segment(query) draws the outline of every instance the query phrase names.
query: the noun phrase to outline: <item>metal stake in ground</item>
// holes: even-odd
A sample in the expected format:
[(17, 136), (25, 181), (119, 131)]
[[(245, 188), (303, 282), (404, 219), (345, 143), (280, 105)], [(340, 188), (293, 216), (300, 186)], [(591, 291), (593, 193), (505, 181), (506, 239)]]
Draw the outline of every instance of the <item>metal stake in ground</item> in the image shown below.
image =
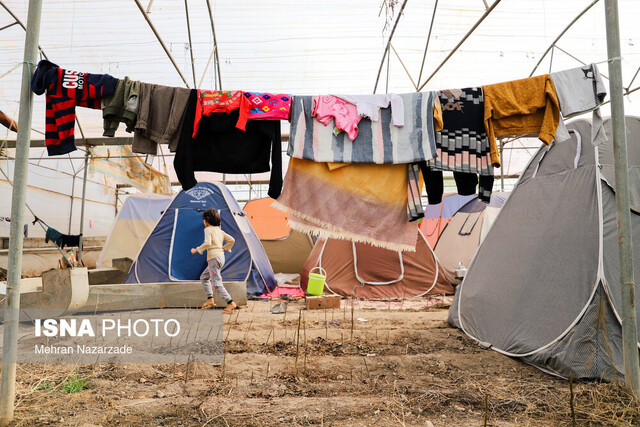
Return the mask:
[(298, 324), (297, 331), (296, 349), (295, 366), (295, 376), (297, 379), (297, 365), (299, 354), (300, 333), (301, 322), (302, 316), (302, 312), (300, 309), (299, 314)]
[(307, 376), (307, 354), (308, 350), (307, 343), (306, 322), (304, 314), (303, 317), (303, 322), (304, 342), (304, 364), (303, 375)]

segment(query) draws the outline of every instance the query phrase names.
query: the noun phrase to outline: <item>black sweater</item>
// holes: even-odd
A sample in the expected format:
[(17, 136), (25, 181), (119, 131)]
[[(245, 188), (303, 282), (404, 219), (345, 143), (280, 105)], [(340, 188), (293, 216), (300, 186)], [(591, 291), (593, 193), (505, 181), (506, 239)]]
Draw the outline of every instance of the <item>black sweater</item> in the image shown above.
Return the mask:
[(268, 195), (274, 199), (279, 196), (282, 188), (282, 164), (280, 120), (248, 120), (245, 132), (236, 128), (239, 114), (237, 110), (230, 113), (213, 113), (209, 116), (202, 116), (196, 137), (192, 139), (196, 105), (196, 90), (192, 90), (188, 101), (182, 130), (174, 161), (174, 167), (178, 178), (184, 190), (188, 190), (197, 183), (194, 175), (194, 171), (205, 171), (234, 174), (261, 173), (271, 171)]

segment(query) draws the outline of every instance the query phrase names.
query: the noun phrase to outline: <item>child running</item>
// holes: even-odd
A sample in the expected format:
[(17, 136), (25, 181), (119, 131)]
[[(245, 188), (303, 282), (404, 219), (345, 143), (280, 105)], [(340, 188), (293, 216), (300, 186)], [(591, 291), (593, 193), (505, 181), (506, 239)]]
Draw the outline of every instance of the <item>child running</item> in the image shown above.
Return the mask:
[[(224, 250), (230, 251), (235, 242), (234, 238), (220, 229), (221, 219), (219, 212), (214, 208), (210, 208), (203, 212), (204, 232), (204, 243), (197, 248), (191, 248), (191, 254), (202, 253), (207, 249), (207, 265), (200, 278), (202, 283), (208, 300), (202, 305), (202, 309), (210, 309), (215, 307), (213, 289), (226, 301), (227, 306), (222, 312), (226, 314), (231, 313), (237, 306), (223, 285), (222, 278), (220, 273), (225, 261)], [(226, 240), (227, 243), (223, 245)]]

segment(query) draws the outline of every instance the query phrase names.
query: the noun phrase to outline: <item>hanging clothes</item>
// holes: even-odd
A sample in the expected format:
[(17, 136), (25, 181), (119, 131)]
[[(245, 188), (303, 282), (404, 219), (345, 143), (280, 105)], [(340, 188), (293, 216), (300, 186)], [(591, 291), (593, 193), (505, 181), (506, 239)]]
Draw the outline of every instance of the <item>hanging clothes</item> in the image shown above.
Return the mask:
[(261, 173), (271, 171), (268, 195), (276, 199), (280, 194), (282, 187), (282, 165), (280, 120), (248, 120), (245, 132), (235, 127), (239, 117), (238, 109), (229, 113), (212, 113), (208, 116), (202, 116), (196, 138), (192, 138), (196, 106), (196, 90), (192, 90), (186, 108), (184, 125), (173, 163), (177, 176), (185, 191), (191, 188), (197, 183), (194, 171), (204, 171), (237, 174)]
[(323, 163), (291, 158), (285, 178), (282, 193), (273, 206), (288, 213), (288, 223), (292, 229), (324, 237), (357, 241), (397, 251), (414, 251), (417, 237), (417, 222), (408, 222), (407, 217), (407, 165), (339, 164)]
[[(9, 231), (10, 233), (10, 226), (11, 218), (9, 217), (0, 217), (0, 229), (6, 229), (8, 233)], [(28, 238), (28, 224), (24, 224), (23, 230), (23, 234), (24, 238)]]
[(31, 82), (31, 88), (34, 93), (41, 95), (46, 92), (46, 116), (45, 145), (49, 156), (66, 154), (76, 150), (74, 134), (76, 117), (75, 110), (76, 106), (98, 109), (102, 109), (102, 98), (114, 93), (118, 80), (107, 74), (93, 74), (63, 69), (48, 60), (41, 60), (36, 69)]
[(427, 183), (427, 192), (430, 204), (439, 204), (442, 198), (443, 184), (434, 182), (442, 179), (442, 173), (435, 173), (439, 171), (453, 171), (459, 194), (464, 195), (476, 194), (476, 186), (481, 182), (481, 188), (477, 191), (480, 198), (488, 203), (490, 199), (493, 183), (494, 169), (491, 160), (491, 149), (484, 123), (484, 98), (482, 88), (478, 87), (470, 88), (444, 90), (438, 92), (443, 125), (442, 131), (436, 132), (436, 147), (438, 156), (426, 162), (422, 170)]
[(437, 97), (434, 102), (434, 123), (435, 131), (437, 132), (441, 131), (444, 127), (442, 108), (442, 106), (439, 97)]
[(235, 110), (239, 110), (239, 117), (235, 127), (241, 130), (246, 130), (246, 124), (249, 117), (249, 113), (251, 109), (251, 104), (241, 91), (211, 91), (197, 89), (197, 99), (192, 138), (196, 138), (200, 121), (202, 116), (208, 116), (212, 113), (227, 113)]
[(103, 136), (110, 137), (114, 137), (120, 123), (123, 122), (126, 126), (126, 131), (130, 133), (134, 131), (138, 112), (140, 88), (140, 82), (131, 80), (127, 77), (119, 81), (113, 94), (103, 98), (103, 105), (102, 112), (103, 114), (104, 128)]
[(258, 92), (246, 92), (245, 90), (244, 95), (249, 101), (251, 106), (248, 119), (253, 120), (289, 120), (290, 114), (292, 96), (289, 94), (277, 94)]
[(78, 247), (80, 243), (80, 239), (83, 234), (77, 235), (68, 235), (61, 233), (55, 229), (48, 227), (45, 234), (45, 243), (51, 241), (62, 250), (65, 246), (70, 247)]
[[(562, 117), (566, 119), (592, 110), (592, 144), (597, 145), (608, 140), (603, 127), (603, 120), (599, 108), (606, 96), (607, 91), (597, 66), (594, 63), (580, 67), (550, 74), (558, 97)], [(562, 142), (568, 140), (570, 136), (562, 120), (556, 133), (556, 142)]]
[(171, 189), (170, 180), (168, 176), (150, 166), (139, 156), (134, 155), (129, 145), (115, 147), (99, 146), (92, 148), (92, 155), (89, 161), (89, 173), (100, 173), (114, 178), (120, 183), (128, 184), (144, 193), (153, 193), (166, 194), (171, 193)]
[(507, 82), (483, 86), (484, 100), (484, 118), (486, 130), (490, 145), (491, 161), (494, 167), (500, 167), (500, 155), (495, 138), (505, 136), (514, 136), (535, 135), (548, 146), (554, 139), (560, 119), (560, 109), (554, 85), (549, 74)]
[(326, 127), (312, 117), (314, 96), (294, 96), (292, 103), (290, 137), (287, 153), (290, 157), (323, 162), (368, 163), (386, 164), (395, 163), (410, 163), (432, 159), (435, 155), (434, 103), (437, 96), (435, 92), (417, 92), (406, 94), (400, 94), (404, 107), (404, 127), (393, 126), (391, 107), (380, 109), (380, 118), (377, 122), (366, 118), (361, 118), (358, 124), (358, 136), (351, 142), (344, 132), (335, 135), (331, 127)]
[(177, 147), (184, 121), (186, 105), (190, 94), (190, 89), (164, 86), (146, 83), (140, 83), (139, 107), (134, 132), (132, 147), (133, 152), (137, 153), (157, 155), (157, 144), (168, 144), (170, 152), (175, 152)]
[(335, 95), (335, 96), (357, 106), (357, 112), (360, 117), (365, 117), (373, 121), (378, 121), (380, 109), (391, 106), (393, 126), (404, 126), (404, 104), (402, 98), (396, 94), (372, 94), (368, 95)]
[(420, 169), (418, 163), (408, 164), (408, 197), (407, 214), (409, 222), (415, 221), (425, 216), (421, 198), (422, 190), (422, 181), (420, 177)]
[[(486, 203), (490, 201), (494, 178), (492, 175), (479, 175), (472, 173), (452, 172), (457, 189), (457, 193), (462, 196), (467, 196), (477, 194), (479, 199)], [(429, 205), (436, 205), (442, 202), (443, 192), (444, 188), (443, 181), (443, 171), (432, 169), (423, 162), (420, 164), (425, 183), (425, 187), (427, 194)]]
[(325, 126), (329, 126), (333, 121), (335, 124), (335, 129), (336, 133), (345, 132), (352, 142), (358, 135), (358, 125), (360, 118), (357, 111), (357, 107), (353, 104), (335, 96), (331, 95), (322, 95), (313, 99), (313, 110), (311, 115)]

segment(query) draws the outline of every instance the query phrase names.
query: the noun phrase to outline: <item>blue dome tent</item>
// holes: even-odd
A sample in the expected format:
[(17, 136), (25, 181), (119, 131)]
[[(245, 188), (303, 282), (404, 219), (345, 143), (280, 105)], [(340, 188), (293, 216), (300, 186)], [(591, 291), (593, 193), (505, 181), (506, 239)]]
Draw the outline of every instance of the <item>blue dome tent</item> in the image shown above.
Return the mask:
[(186, 191), (177, 194), (158, 222), (155, 228), (145, 242), (123, 283), (153, 283), (191, 281), (197, 281), (206, 265), (206, 254), (191, 255), (190, 249), (196, 247), (202, 243), (204, 237), (203, 230), (202, 211), (212, 207), (220, 211), (222, 221), (221, 228), (236, 239), (232, 252), (225, 252), (226, 261), (222, 271), (223, 281), (246, 281), (247, 293), (253, 295), (260, 295), (274, 289), (277, 285), (274, 274), (264, 249), (244, 213), (226, 186), (220, 183), (207, 183), (203, 182)]

